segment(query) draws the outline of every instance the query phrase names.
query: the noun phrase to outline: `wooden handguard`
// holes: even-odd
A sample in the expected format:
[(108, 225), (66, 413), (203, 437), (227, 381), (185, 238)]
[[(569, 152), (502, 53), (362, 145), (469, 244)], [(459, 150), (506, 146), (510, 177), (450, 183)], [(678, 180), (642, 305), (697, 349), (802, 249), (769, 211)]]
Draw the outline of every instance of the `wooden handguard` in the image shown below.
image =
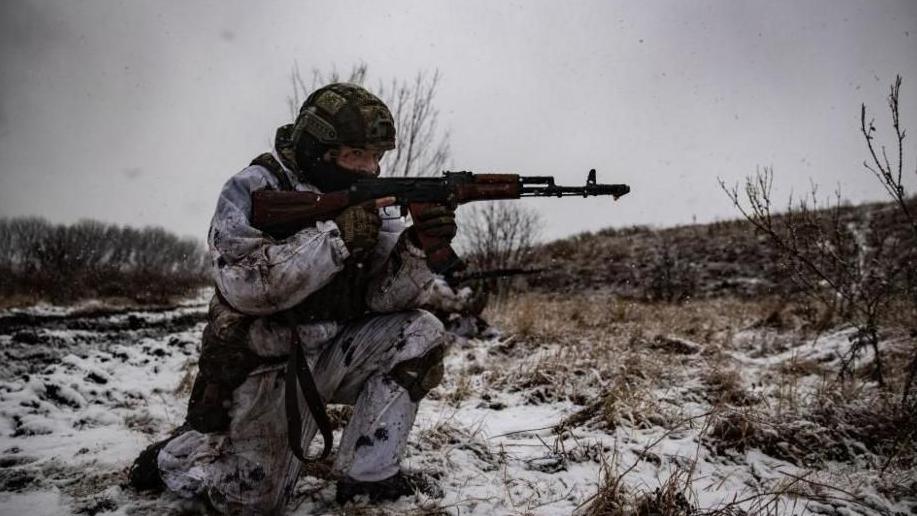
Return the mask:
[(455, 188), (455, 199), (456, 203), (462, 203), (480, 200), (514, 199), (520, 197), (521, 185), (518, 174), (476, 174), (472, 182), (457, 184)]

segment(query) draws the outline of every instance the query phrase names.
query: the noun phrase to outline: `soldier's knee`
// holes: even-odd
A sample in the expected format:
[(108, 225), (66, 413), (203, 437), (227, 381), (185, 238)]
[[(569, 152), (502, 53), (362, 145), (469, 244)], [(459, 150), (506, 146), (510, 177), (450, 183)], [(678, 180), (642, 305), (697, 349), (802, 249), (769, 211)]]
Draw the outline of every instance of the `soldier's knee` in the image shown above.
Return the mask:
[(410, 324), (406, 331), (407, 334), (424, 336), (431, 341), (437, 341), (441, 340), (445, 331), (443, 323), (434, 315), (427, 311), (418, 309), (413, 311)]
[(396, 383), (407, 390), (412, 401), (418, 402), (431, 390), (441, 383), (444, 372), (443, 360), (445, 352), (445, 330), (441, 321), (431, 313), (423, 310), (414, 310), (400, 337), (403, 348), (399, 354), (401, 359), (392, 369), (389, 374)]
[(395, 382), (407, 390), (412, 401), (416, 402), (426, 396), (428, 392), (440, 384), (443, 378), (444, 372), (443, 360), (445, 352), (444, 345), (441, 343), (429, 349), (425, 354), (401, 362), (395, 365), (390, 373)]

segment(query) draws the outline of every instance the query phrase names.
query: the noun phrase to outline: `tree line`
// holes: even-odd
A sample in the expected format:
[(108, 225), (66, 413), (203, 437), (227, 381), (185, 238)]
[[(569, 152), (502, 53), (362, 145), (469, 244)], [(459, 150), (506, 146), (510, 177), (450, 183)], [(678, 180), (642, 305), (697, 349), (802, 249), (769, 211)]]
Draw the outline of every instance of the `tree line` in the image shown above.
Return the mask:
[(0, 218), (0, 295), (7, 299), (16, 297), (62, 302), (95, 297), (126, 297), (139, 302), (163, 302), (174, 296), (183, 295), (208, 283), (208, 262), (206, 250), (201, 242), (191, 238), (181, 238), (160, 227), (135, 228), (86, 220), (71, 225), (53, 224), (39, 217)]

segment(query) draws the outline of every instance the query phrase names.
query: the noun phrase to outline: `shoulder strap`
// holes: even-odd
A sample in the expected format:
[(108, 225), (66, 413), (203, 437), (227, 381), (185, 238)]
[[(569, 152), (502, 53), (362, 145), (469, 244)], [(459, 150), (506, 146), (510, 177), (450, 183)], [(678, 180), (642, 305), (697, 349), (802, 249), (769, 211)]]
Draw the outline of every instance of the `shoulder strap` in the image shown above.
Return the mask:
[[(299, 341), (295, 327), (291, 324), (291, 332), (294, 336), (291, 342), (290, 354), (286, 369), (284, 402), (287, 422), (288, 438), (289, 445), (295, 457), (305, 463), (326, 458), (330, 455), (333, 443), (333, 432), (329, 417), (326, 411), (324, 400), (319, 392)], [(299, 407), (299, 397), (297, 390), (301, 393), (312, 417), (322, 435), (324, 443), (323, 450), (319, 459), (307, 458), (304, 451), (302, 430), (303, 422)], [(310, 443), (305, 443), (306, 450)]]
[(271, 153), (263, 153), (252, 160), (251, 165), (256, 165), (264, 167), (273, 174), (280, 184), (282, 191), (292, 191), (295, 189), (284, 171), (282, 166)]

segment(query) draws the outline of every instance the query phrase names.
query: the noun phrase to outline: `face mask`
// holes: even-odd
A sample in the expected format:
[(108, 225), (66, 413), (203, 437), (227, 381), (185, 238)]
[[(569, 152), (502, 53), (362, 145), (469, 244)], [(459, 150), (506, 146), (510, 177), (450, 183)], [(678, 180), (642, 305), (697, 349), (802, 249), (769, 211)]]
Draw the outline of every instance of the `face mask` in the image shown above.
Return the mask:
[(308, 180), (323, 192), (330, 192), (348, 189), (351, 186), (359, 179), (364, 179), (372, 177), (365, 173), (356, 172), (339, 167), (336, 163), (319, 160), (310, 167), (307, 175)]

